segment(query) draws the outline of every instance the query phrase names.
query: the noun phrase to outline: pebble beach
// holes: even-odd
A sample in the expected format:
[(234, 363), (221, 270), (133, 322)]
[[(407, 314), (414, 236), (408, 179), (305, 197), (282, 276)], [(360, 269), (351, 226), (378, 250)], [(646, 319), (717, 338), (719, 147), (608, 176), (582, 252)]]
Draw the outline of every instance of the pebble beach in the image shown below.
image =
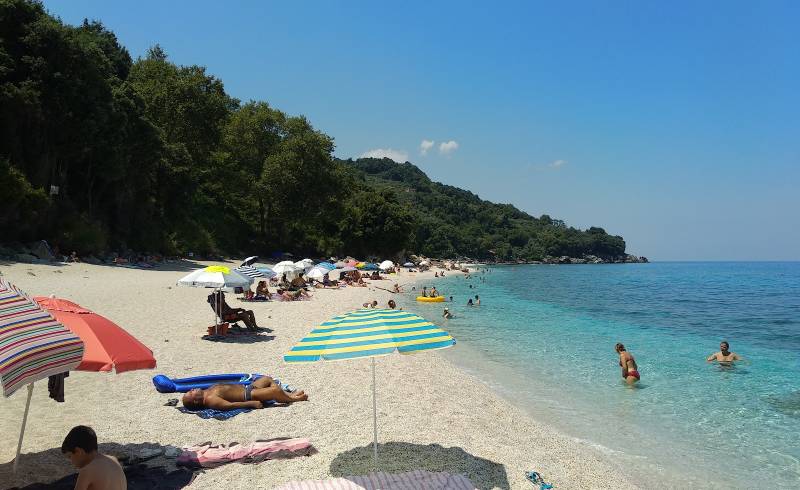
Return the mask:
[[(0, 489), (53, 481), (75, 471), (59, 451), (62, 440), (71, 427), (82, 424), (95, 428), (102, 451), (120, 455), (161, 454), (152, 461), (174, 469), (174, 449), (210, 441), (214, 443), (244, 442), (282, 437), (310, 439), (315, 451), (313, 455), (249, 465), (231, 464), (198, 473), (188, 488), (272, 488), (292, 481), (366, 474), (372, 470), (372, 379), (369, 359), (301, 364), (285, 364), (283, 354), (321, 322), (375, 300), (383, 307), (394, 295), (377, 287), (390, 288), (395, 282), (410, 283), (433, 276), (434, 272), (392, 274), (389, 280), (371, 282), (369, 286), (314, 290), (310, 301), (243, 303), (228, 294), (229, 305), (253, 309), (259, 324), (274, 331), (233, 342), (213, 342), (200, 338), (214, 321), (206, 300), (207, 290), (176, 285), (177, 280), (195, 268), (210, 265), (236, 266), (234, 262), (176, 262), (148, 270), (79, 263), (58, 265), (1, 263), (1, 274), (31, 295), (53, 295), (74, 301), (118, 323), (152, 350), (159, 365), (154, 370), (113, 373), (72, 372), (66, 381), (64, 404), (48, 399), (46, 381), (35, 384), (18, 474), (11, 472), (25, 401), (26, 389), (0, 401), (0, 428), (4, 442), (0, 447)], [(611, 455), (534, 420), (475, 377), (460, 370), (434, 351), (407, 356), (398, 354), (377, 358), (377, 385), (379, 470), (394, 473), (420, 469), (466, 475), (477, 488), (532, 489), (523, 472), (535, 469), (558, 488), (632, 488), (636, 487), (611, 460)], [(267, 374), (308, 392), (310, 401), (244, 413), (226, 421), (204, 420), (164, 404), (177, 394), (159, 394), (150, 378), (159, 373), (175, 378), (208, 374), (242, 372)]]

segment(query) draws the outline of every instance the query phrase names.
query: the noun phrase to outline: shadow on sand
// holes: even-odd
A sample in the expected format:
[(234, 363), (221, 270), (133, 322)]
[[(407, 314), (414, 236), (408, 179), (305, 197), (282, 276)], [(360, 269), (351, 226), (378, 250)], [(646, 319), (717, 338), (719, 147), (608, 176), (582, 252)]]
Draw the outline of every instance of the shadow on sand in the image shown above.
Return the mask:
[[(175, 466), (175, 459), (164, 456), (164, 452), (172, 447), (154, 443), (132, 444), (103, 443), (99, 445), (100, 452), (117, 457), (123, 465), (127, 478), (129, 490), (142, 490), (159, 489), (170, 490), (183, 488), (193, 481), (197, 472), (184, 468)], [(77, 479), (77, 472), (61, 452), (59, 447), (35, 453), (23, 453), (20, 457), (17, 475), (12, 475), (13, 461), (0, 465), (0, 488), (32, 490), (73, 490)]]
[[(459, 447), (445, 447), (438, 444), (425, 445), (402, 442), (389, 442), (378, 445), (379, 470), (388, 473), (400, 473), (420, 469), (434, 472), (445, 471), (452, 474), (465, 474), (477, 488), (488, 488), (511, 489), (504, 465), (472, 455)], [(371, 445), (355, 448), (337, 455), (330, 465), (330, 474), (335, 477), (344, 477), (352, 475), (364, 475), (374, 470), (373, 446)]]
[(32, 263), (9, 260), (0, 260), (0, 266), (8, 266), (17, 264), (40, 265), (56, 268), (69, 267), (78, 267), (84, 265), (94, 265), (118, 268), (122, 269), (127, 268), (141, 270), (188, 272), (205, 267), (207, 265), (190, 260), (184, 259), (156, 264), (151, 267), (139, 267), (134, 264), (124, 265), (118, 265), (104, 262), (93, 264), (88, 262), (68, 263), (54, 261), (50, 262), (46, 261), (41, 261)]

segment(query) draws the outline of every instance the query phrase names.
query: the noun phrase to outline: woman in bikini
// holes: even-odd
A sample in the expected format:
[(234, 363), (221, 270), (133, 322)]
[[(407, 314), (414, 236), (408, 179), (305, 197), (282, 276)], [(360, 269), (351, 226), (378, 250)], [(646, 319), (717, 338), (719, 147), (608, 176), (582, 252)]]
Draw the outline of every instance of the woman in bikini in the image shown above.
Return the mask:
[(638, 367), (634, 358), (630, 353), (626, 351), (625, 346), (621, 343), (617, 343), (615, 347), (616, 352), (619, 354), (619, 364), (622, 369), (622, 378), (630, 385), (632, 385), (640, 380), (640, 375), (638, 371)]

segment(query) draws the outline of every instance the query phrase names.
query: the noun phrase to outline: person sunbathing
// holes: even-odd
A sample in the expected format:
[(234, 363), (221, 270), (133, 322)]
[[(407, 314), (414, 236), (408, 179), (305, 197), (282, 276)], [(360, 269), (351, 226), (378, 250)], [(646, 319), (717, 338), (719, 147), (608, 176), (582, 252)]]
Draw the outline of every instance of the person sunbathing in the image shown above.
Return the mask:
[(270, 376), (263, 376), (258, 378), (249, 385), (231, 384), (215, 384), (206, 389), (195, 388), (184, 394), (182, 400), (184, 407), (190, 410), (199, 410), (205, 408), (220, 410), (231, 410), (241, 408), (259, 409), (264, 407), (264, 402), (274, 401), (280, 403), (292, 403), (300, 401), (307, 401), (308, 397), (302, 390), (291, 393), (285, 392)]
[(294, 291), (282, 289), (278, 289), (277, 294), (285, 300), (288, 301), (294, 301), (299, 299), (303, 296), (307, 297), (311, 297), (305, 289), (301, 289)]
[(224, 292), (220, 291), (216, 291), (208, 296), (207, 301), (212, 307), (216, 314), (220, 317), (222, 321), (231, 322), (242, 321), (246, 326), (248, 330), (255, 330), (259, 329), (252, 310), (246, 310), (242, 308), (232, 308), (225, 302)]
[(291, 289), (305, 289), (307, 285), (306, 281), (300, 276), (297, 276), (290, 281), (289, 285)]
[(263, 280), (258, 283), (256, 290), (256, 295), (254, 299), (258, 299), (269, 300), (270, 294), (267, 283), (268, 282)]
[(334, 281), (330, 280), (328, 273), (323, 276), (323, 282), (322, 280), (323, 287), (338, 287), (338, 281), (332, 280)]

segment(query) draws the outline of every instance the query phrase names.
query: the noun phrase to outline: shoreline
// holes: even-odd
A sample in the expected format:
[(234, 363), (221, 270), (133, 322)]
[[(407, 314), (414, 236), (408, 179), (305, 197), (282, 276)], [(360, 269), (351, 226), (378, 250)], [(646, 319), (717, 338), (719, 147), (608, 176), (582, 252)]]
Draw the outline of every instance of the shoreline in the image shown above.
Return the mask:
[[(153, 350), (159, 364), (155, 370), (121, 374), (73, 372), (66, 382), (66, 402), (60, 405), (48, 398), (42, 381), (35, 387), (17, 480), (11, 478), (11, 464), (16, 444), (6, 444), (0, 452), (0, 487), (54, 480), (74, 472), (58, 450), (64, 435), (73, 425), (88, 424), (95, 428), (101, 443), (114, 443), (124, 452), (150, 446), (177, 447), (208, 441), (216, 443), (244, 442), (273, 437), (308, 437), (318, 451), (314, 456), (246, 465), (231, 464), (199, 474), (190, 488), (206, 488), (224, 485), (230, 488), (273, 487), (293, 480), (316, 479), (367, 473), (372, 467), (371, 378), (368, 362), (355, 361), (293, 365), (284, 363), (281, 355), (315, 325), (375, 298), (382, 306), (395, 295), (373, 287), (315, 291), (313, 300), (293, 303), (241, 303), (231, 298), (231, 306), (253, 308), (260, 323), (274, 329), (272, 340), (250, 344), (206, 342), (198, 337), (212, 318), (202, 290), (174, 285), (188, 270), (175, 263), (154, 271), (73, 263), (60, 266), (18, 263), (0, 266), (3, 275), (32, 295), (54, 294), (73, 300), (114, 320)], [(415, 468), (466, 474), (477, 488), (531, 488), (523, 472), (534, 469), (559, 488), (636, 487), (600, 450), (536, 421), (483, 382), (436, 352), (408, 356), (394, 355), (377, 358), (378, 433), (380, 470), (397, 473)], [(162, 405), (175, 395), (157, 394), (149, 378), (160, 373), (176, 377), (224, 372), (259, 372), (276, 376), (309, 392), (310, 402), (243, 414), (225, 422), (203, 420)], [(25, 398), (16, 394), (0, 404), (2, 432), (17, 440)], [(433, 277), (433, 271), (413, 273), (403, 272), (392, 279), (417, 282)]]

